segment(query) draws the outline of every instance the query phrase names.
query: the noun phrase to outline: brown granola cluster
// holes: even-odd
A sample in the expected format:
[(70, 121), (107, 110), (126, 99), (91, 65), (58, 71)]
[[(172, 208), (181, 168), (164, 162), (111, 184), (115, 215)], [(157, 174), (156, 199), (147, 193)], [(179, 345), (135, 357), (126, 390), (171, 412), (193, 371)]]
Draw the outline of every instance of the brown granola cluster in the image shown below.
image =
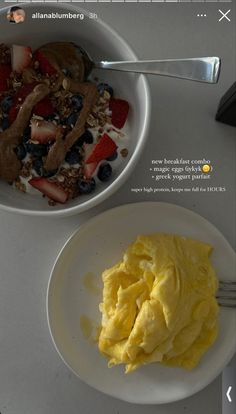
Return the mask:
[(83, 178), (83, 176), (82, 169), (73, 167), (68, 168), (64, 168), (62, 167), (57, 175), (53, 178), (52, 177), (52, 181), (57, 182), (61, 185), (60, 186), (64, 188), (68, 194), (68, 199), (72, 199), (78, 196), (79, 192), (78, 191), (78, 181)]
[(67, 91), (61, 88), (52, 96), (52, 103), (55, 108), (57, 108), (57, 111), (59, 115), (62, 119), (68, 117), (71, 113), (71, 105), (70, 100), (73, 95), (70, 91)]
[(101, 97), (100, 95), (96, 104), (93, 108), (87, 119), (87, 127), (93, 128), (100, 127), (104, 127), (106, 123), (111, 123), (111, 117), (109, 111), (109, 102), (111, 97), (108, 91), (104, 91), (104, 92)]
[(128, 149), (127, 148), (123, 148), (120, 152), (121, 156), (124, 158), (126, 158), (128, 155)]
[(20, 191), (26, 193), (26, 185), (19, 179), (21, 178), (17, 178), (15, 181), (15, 187)]
[(26, 178), (30, 177), (32, 173), (33, 160), (32, 159), (28, 161), (24, 163), (23, 162), (22, 168), (20, 172), (20, 176)]

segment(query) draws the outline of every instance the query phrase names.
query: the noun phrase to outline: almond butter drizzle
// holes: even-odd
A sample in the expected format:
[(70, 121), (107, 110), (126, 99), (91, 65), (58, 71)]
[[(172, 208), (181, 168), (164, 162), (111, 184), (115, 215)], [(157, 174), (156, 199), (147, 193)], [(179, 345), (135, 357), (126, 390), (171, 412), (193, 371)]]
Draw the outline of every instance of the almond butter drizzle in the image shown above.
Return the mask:
[(9, 128), (4, 131), (0, 133), (0, 177), (9, 182), (13, 181), (18, 177), (21, 167), (21, 163), (18, 159), (14, 151), (16, 146), (21, 142), (24, 131), (28, 125), (30, 120), (31, 114), (33, 109), (36, 104), (49, 94), (50, 90), (45, 84), (38, 84), (34, 89), (26, 98), (20, 109), (16, 118)]

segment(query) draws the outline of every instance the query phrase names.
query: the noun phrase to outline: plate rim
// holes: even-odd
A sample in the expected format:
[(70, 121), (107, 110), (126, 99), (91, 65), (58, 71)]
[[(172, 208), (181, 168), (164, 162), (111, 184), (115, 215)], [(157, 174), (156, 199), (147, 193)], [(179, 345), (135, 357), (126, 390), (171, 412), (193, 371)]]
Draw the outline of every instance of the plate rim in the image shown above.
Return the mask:
[(216, 226), (199, 214), (192, 210), (173, 203), (150, 201), (143, 201), (139, 202), (133, 202), (122, 204), (106, 210), (100, 213), (95, 215), (87, 220), (79, 226), (77, 228), (67, 239), (59, 251), (56, 257), (49, 276), (46, 294), (46, 314), (48, 327), (53, 344), (59, 356), (66, 366), (84, 383), (94, 389), (104, 394), (112, 397), (132, 404), (145, 405), (161, 405), (176, 402), (192, 396), (199, 392), (205, 388), (220, 375), (224, 368), (231, 360), (235, 352), (235, 343), (232, 342), (232, 348), (227, 357), (215, 373), (199, 384), (198, 382), (190, 391), (179, 397), (175, 397), (167, 399), (152, 400), (148, 402), (119, 396), (112, 392), (107, 392), (97, 386), (91, 385), (88, 381), (83, 379), (66, 360), (59, 349), (54, 338), (50, 321), (50, 313), (49, 309), (50, 293), (54, 272), (62, 254), (67, 249), (69, 245), (79, 232), (85, 230), (87, 226), (91, 225), (108, 214), (113, 214), (115, 211), (137, 206), (141, 208), (148, 205), (153, 207), (157, 206), (168, 207), (180, 210), (196, 218), (200, 219), (209, 226), (222, 238), (233, 255), (235, 256), (236, 254), (231, 245), (222, 233), (218, 229)]

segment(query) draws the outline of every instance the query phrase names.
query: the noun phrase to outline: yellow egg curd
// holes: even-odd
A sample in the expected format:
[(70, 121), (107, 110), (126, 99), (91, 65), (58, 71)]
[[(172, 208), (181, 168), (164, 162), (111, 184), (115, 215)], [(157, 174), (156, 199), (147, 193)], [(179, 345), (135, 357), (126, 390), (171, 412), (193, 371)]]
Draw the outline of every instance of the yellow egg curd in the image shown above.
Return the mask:
[(209, 258), (213, 249), (210, 245), (193, 239), (169, 234), (156, 234), (148, 236), (138, 236), (135, 242), (129, 246), (123, 256), (123, 260), (103, 272), (102, 277), (104, 285), (103, 292), (103, 302), (99, 305), (102, 313), (102, 327), (98, 341), (99, 351), (109, 358), (109, 367), (118, 364), (126, 364), (126, 373), (133, 371), (143, 364), (155, 362), (160, 362), (168, 365), (192, 369), (198, 364), (201, 357), (214, 342), (218, 332), (218, 306), (215, 296), (218, 287), (218, 283), (214, 269), (211, 264)]

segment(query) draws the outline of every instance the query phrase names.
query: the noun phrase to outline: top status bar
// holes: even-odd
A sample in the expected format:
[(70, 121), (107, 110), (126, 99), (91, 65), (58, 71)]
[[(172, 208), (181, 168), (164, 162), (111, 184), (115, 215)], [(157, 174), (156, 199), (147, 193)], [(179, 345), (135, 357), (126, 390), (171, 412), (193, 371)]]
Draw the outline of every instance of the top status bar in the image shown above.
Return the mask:
[(231, 0), (4, 0), (4, 3), (78, 3), (97, 2), (95, 3), (102, 2), (136, 2), (145, 3), (149, 2), (160, 3), (230, 3), (233, 1)]

